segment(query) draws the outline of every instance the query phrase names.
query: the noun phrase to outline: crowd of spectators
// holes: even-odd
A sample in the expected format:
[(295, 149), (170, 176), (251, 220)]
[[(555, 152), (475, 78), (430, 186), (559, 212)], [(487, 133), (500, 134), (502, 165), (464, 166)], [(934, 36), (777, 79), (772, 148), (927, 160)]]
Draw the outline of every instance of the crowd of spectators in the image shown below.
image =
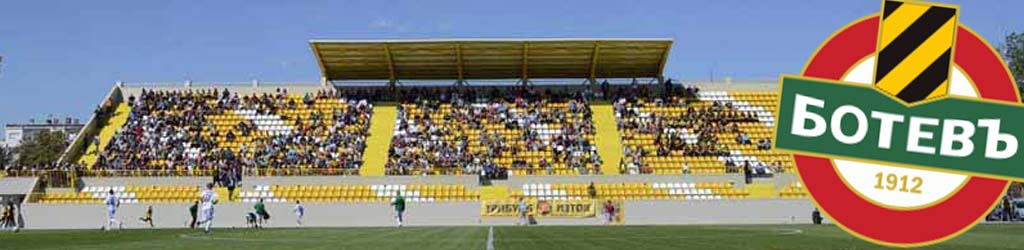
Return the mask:
[[(317, 168), (357, 168), (361, 163), (372, 107), (366, 100), (347, 99), (344, 93), (323, 90), (298, 97), (291, 97), (286, 89), (277, 89), (274, 93), (244, 94), (233, 93), (228, 90), (205, 89), (201, 90), (142, 90), (138, 97), (132, 95), (126, 99), (131, 110), (126, 123), (99, 154), (94, 169), (113, 170), (162, 170), (175, 169), (212, 171), (218, 180), (230, 180), (229, 176), (240, 175), (245, 171), (302, 166)], [(216, 126), (209, 116), (226, 114), (233, 110), (253, 110), (258, 115), (277, 115), (283, 120), (291, 121), (291, 129), (285, 133), (261, 133), (253, 120), (243, 119), (229, 128)], [(318, 100), (338, 99), (347, 104), (344, 108), (314, 108)], [(308, 115), (285, 116), (283, 110), (309, 110)], [(238, 147), (223, 147), (224, 143), (238, 142)]]
[(725, 158), (726, 173), (744, 173), (749, 172), (757, 177), (762, 176), (769, 176), (773, 173), (780, 173), (785, 172), (781, 162), (777, 161), (766, 162), (760, 161), (750, 161), (748, 160), (738, 161), (731, 158)]
[[(623, 150), (624, 157), (619, 170), (629, 173), (649, 173), (652, 169), (642, 160), (646, 156), (730, 156), (733, 149), (725, 143), (720, 143), (718, 135), (722, 133), (736, 133), (736, 144), (752, 144), (753, 139), (739, 127), (737, 123), (758, 122), (756, 114), (740, 110), (730, 102), (714, 101), (709, 105), (694, 105), (700, 88), (692, 87), (677, 87), (682, 92), (666, 96), (654, 96), (649, 94), (629, 95), (619, 95), (613, 105), (618, 118), (618, 125), (624, 140), (633, 140), (640, 134), (653, 136), (653, 152), (642, 145), (626, 145)], [(685, 109), (685, 112), (673, 113), (641, 112), (641, 109), (649, 107), (668, 107)], [(770, 149), (770, 141), (766, 137), (758, 142), (759, 149)], [(632, 92), (639, 93), (650, 93), (642, 90)], [(632, 93), (629, 91), (623, 91), (619, 93)]]
[[(591, 120), (592, 112), (585, 96), (577, 92), (540, 92), (529, 88), (519, 88), (511, 91), (485, 90), (441, 90), (425, 91), (423, 95), (409, 95), (399, 107), (395, 133), (389, 150), (388, 173), (397, 175), (420, 174), (451, 174), (456, 173), (494, 175), (500, 175), (511, 169), (552, 172), (556, 169), (573, 169), (582, 174), (600, 171), (601, 162), (594, 145), (588, 138), (594, 134), (594, 126)], [(528, 155), (541, 155), (540, 159), (532, 158)]]

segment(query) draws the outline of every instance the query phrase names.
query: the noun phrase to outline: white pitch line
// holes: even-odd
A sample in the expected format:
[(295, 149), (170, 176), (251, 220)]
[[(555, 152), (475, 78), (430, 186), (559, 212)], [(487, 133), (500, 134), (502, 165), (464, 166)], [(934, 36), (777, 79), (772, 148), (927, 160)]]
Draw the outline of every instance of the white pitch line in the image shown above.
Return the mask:
[(218, 237), (206, 235), (186, 234), (180, 234), (179, 237), (187, 239), (210, 240), (232, 241), (251, 242), (310, 242), (309, 240), (297, 239), (292, 239), (259, 238), (246, 238), (224, 237)]
[(791, 235), (802, 234), (803, 232), (802, 230), (798, 229), (780, 229), (778, 234), (781, 235)]
[(494, 247), (493, 229), (493, 225), (492, 227), (489, 227), (488, 237), (486, 245), (486, 250), (492, 250), (496, 249)]

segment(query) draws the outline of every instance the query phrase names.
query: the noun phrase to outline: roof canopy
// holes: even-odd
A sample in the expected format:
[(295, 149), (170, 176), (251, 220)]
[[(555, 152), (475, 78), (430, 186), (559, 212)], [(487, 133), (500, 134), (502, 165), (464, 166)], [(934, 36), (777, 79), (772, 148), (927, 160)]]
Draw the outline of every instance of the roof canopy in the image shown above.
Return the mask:
[(329, 80), (428, 80), (451, 79), (456, 80), (477, 79), (581, 78), (586, 79), (609, 78), (640, 78), (661, 76), (673, 41), (669, 39), (446, 39), (442, 40), (311, 40), (311, 46), (320, 66), (322, 76)]

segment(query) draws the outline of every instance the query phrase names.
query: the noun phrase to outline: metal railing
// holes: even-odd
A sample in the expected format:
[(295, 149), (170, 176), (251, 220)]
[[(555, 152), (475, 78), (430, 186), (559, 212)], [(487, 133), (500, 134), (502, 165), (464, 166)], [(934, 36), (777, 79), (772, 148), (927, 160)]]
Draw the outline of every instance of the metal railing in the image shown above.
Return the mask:
[(38, 177), (39, 185), (43, 187), (60, 188), (66, 188), (75, 187), (77, 180), (77, 176), (75, 171), (67, 170), (49, 170), (25, 169), (15, 170), (11, 169), (11, 170), (2, 171), (2, 176), (9, 177)]
[[(211, 169), (169, 169), (147, 170), (125, 170), (103, 169), (87, 169), (81, 171), (81, 177), (192, 177), (213, 176), (216, 172)], [(358, 175), (358, 169), (344, 168), (253, 168), (243, 170), (243, 175), (248, 176), (311, 176), (326, 175), (330, 176), (345, 175)]]

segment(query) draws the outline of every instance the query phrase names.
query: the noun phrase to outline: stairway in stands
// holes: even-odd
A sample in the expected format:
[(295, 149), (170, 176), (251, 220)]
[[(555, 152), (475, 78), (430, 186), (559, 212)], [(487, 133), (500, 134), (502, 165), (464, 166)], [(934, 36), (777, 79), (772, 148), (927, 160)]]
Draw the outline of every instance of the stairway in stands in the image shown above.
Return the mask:
[(622, 157), (622, 152), (623, 146), (617, 125), (614, 109), (610, 103), (605, 102), (603, 103), (594, 103), (592, 106), (593, 115), (592, 119), (597, 133), (596, 142), (598, 148), (598, 152), (603, 162), (602, 169), (604, 175), (618, 175), (619, 162)]
[[(92, 138), (87, 138), (88, 147), (86, 153), (82, 155), (79, 162), (83, 163), (85, 166), (90, 167), (96, 162), (98, 155), (100, 149), (105, 148), (107, 144), (118, 130), (127, 122), (131, 109), (127, 103), (122, 103), (117, 106), (115, 111), (99, 132), (100, 146), (98, 149), (92, 142)], [(103, 121), (95, 121), (98, 122), (105, 122)]]
[(493, 185), (489, 186), (481, 186), (479, 190), (480, 190), (480, 200), (507, 200), (511, 199), (510, 190), (507, 186), (503, 185)]
[(750, 192), (749, 198), (760, 199), (767, 199), (776, 198), (780, 195), (774, 183), (770, 180), (756, 180), (752, 183), (746, 185), (746, 189)]
[(367, 146), (364, 152), (363, 157), (364, 163), (359, 171), (361, 176), (381, 176), (385, 175), (385, 168), (388, 158), (388, 151), (392, 137), (394, 133), (394, 128), (397, 115), (397, 109), (395, 104), (378, 104), (373, 107), (373, 113), (370, 124), (369, 134), (366, 140)]

